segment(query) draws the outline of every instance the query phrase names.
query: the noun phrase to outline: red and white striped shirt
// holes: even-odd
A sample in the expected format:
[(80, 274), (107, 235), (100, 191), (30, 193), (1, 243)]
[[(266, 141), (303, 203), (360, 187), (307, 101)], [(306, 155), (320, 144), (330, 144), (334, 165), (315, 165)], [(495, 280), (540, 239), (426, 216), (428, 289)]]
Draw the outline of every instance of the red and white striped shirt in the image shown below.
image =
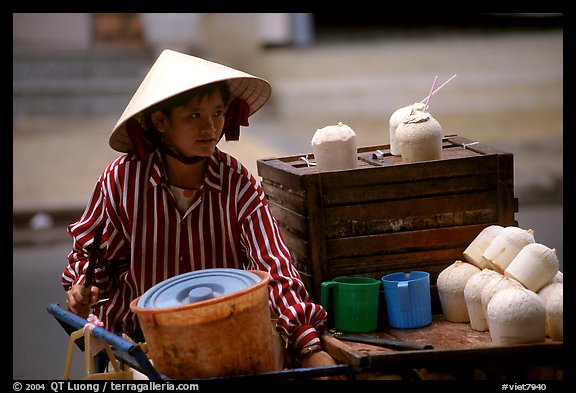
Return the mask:
[(158, 283), (176, 275), (195, 270), (209, 268), (236, 268), (268, 271), (271, 277), (269, 288), (270, 307), (278, 317), (277, 330), (289, 338), (297, 350), (309, 345), (320, 343), (317, 331), (325, 327), (326, 312), (320, 305), (312, 303), (298, 273), (290, 262), (290, 255), (278, 226), (271, 212), (259, 182), (246, 168), (233, 157), (217, 148), (210, 158), (206, 176), (202, 187), (194, 196), (189, 209), (183, 215), (179, 210), (169, 186), (161, 155), (157, 150), (142, 161), (131, 155), (122, 155), (110, 164), (98, 179), (85, 211), (78, 221), (68, 226), (68, 233), (73, 237), (73, 249), (68, 257), (69, 263), (62, 275), (62, 283), (66, 291), (74, 284), (82, 283), (95, 230), (101, 222), (106, 222), (102, 240), (103, 259), (109, 262), (97, 266), (94, 276), (102, 297), (111, 299), (93, 311), (110, 331), (131, 331), (138, 327), (137, 318), (129, 309), (130, 302)]

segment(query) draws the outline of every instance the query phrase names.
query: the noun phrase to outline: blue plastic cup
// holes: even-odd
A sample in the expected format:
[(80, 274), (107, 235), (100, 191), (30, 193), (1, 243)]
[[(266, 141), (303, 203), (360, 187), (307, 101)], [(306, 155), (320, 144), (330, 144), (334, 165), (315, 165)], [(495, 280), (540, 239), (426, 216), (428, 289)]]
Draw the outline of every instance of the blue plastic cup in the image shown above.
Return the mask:
[(413, 271), (409, 273), (399, 272), (386, 275), (381, 278), (383, 284), (384, 296), (387, 309), (388, 323), (392, 328), (417, 328), (429, 325), (432, 321), (430, 290), (430, 276), (428, 272), (420, 271)]

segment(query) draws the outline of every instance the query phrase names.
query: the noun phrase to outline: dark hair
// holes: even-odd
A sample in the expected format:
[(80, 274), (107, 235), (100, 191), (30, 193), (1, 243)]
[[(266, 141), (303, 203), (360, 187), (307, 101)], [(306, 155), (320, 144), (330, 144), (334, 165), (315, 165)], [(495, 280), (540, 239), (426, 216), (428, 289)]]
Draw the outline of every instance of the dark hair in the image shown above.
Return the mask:
[(153, 113), (157, 111), (160, 111), (167, 116), (170, 116), (173, 109), (187, 104), (193, 99), (201, 100), (206, 97), (211, 95), (215, 92), (219, 90), (226, 108), (229, 103), (230, 95), (229, 87), (226, 81), (218, 81), (191, 89), (162, 101), (144, 110), (143, 116), (145, 129), (147, 134), (146, 136), (156, 147), (160, 139), (160, 134), (154, 125), (151, 118)]

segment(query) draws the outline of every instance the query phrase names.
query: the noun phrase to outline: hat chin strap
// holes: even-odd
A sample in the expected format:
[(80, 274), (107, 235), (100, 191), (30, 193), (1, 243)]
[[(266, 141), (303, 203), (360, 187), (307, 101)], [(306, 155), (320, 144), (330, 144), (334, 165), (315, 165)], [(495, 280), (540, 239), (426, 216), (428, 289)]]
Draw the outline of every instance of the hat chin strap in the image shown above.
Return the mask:
[(160, 143), (159, 146), (160, 150), (164, 153), (176, 159), (182, 163), (188, 165), (194, 164), (202, 161), (208, 158), (208, 157), (195, 156), (191, 157), (185, 156), (181, 154), (175, 152), (169, 148), (163, 143)]

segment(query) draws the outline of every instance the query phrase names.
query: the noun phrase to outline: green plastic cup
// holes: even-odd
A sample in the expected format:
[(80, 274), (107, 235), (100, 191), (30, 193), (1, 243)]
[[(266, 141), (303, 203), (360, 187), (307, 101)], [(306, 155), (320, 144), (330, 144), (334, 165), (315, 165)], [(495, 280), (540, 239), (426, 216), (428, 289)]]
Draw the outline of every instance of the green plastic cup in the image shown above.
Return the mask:
[(348, 277), (339, 277), (321, 284), (321, 304), (333, 318), (333, 327), (340, 332), (356, 333), (372, 332), (377, 329), (380, 292), (381, 285), (381, 281), (368, 277), (363, 277), (352, 276)]

